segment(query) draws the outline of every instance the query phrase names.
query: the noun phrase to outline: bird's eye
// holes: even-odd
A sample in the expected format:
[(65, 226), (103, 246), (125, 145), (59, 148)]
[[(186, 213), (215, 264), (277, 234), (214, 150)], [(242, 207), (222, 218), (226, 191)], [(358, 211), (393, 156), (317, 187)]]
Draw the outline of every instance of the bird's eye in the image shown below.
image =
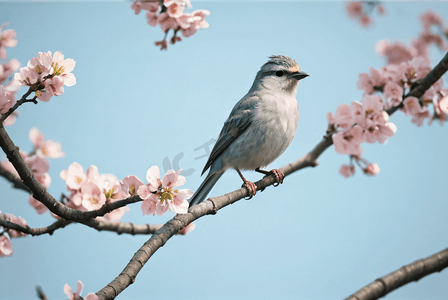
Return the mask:
[(276, 71), (275, 74), (277, 77), (282, 77), (284, 75), (284, 71), (278, 70), (280, 71)]

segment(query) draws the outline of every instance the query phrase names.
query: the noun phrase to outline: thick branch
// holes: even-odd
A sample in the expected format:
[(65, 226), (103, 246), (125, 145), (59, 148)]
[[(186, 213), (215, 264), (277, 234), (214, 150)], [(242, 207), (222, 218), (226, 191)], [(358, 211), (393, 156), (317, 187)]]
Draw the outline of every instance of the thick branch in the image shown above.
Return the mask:
[(404, 285), (413, 281), (417, 281), (422, 278), (432, 273), (439, 272), (448, 266), (448, 248), (427, 258), (416, 261), (397, 270), (383, 277), (378, 279), (366, 286), (344, 300), (368, 300), (377, 299)]

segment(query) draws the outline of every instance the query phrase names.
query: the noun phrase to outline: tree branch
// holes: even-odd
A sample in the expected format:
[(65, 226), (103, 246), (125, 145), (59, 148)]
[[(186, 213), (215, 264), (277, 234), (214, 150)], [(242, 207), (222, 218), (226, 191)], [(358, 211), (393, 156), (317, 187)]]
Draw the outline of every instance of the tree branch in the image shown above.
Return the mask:
[[(116, 232), (117, 234), (146, 235), (153, 234), (164, 225), (162, 224), (146, 224), (140, 225), (127, 222), (111, 222), (103, 220), (99, 220), (91, 219), (93, 220), (82, 221), (78, 222), (99, 231), (105, 231)], [(5, 228), (32, 235), (33, 236), (48, 234), (52, 235), (55, 230), (66, 227), (68, 225), (74, 223), (74, 221), (61, 219), (46, 227), (38, 228), (24, 227), (18, 224), (11, 222), (0, 217), (0, 226)]]
[[(105, 287), (96, 293), (101, 300), (109, 299), (113, 299), (131, 284), (135, 281), (136, 276), (153, 254), (169, 240), (173, 236), (179, 231), (193, 221), (209, 214), (216, 214), (218, 210), (243, 198), (248, 196), (248, 191), (244, 187), (234, 191), (215, 198), (209, 198), (203, 202), (190, 208), (187, 214), (177, 215), (165, 224), (151, 236), (151, 238), (136, 252), (131, 260), (121, 273), (110, 283)], [(279, 168), (286, 176), (306, 167), (318, 165), (317, 158), (328, 148), (333, 144), (332, 135), (334, 132), (328, 129), (326, 134), (323, 138), (310, 152), (294, 162)], [(412, 95), (421, 97), (427, 89), (439, 79), (448, 69), (448, 53), (431, 72), (423, 79), (421, 83), (412, 89), (408, 96)], [(256, 182), (257, 190), (264, 190), (266, 187), (275, 183), (275, 175), (270, 175)], [(388, 113), (393, 114), (398, 108)]]
[(5, 169), (0, 165), (0, 176), (5, 178), (7, 180), (12, 183), (13, 187), (17, 189), (20, 189), (27, 192), (31, 194), (32, 193), (30, 189), (17, 177), (13, 174)]
[(448, 248), (427, 258), (418, 260), (395, 271), (383, 277), (376, 280), (345, 299), (346, 300), (370, 300), (377, 299), (404, 285), (413, 281), (417, 281), (422, 278), (432, 273), (439, 272), (448, 266)]
[(18, 108), (18, 107), (27, 102), (32, 102), (36, 104), (37, 104), (37, 100), (35, 99), (38, 97), (35, 97), (31, 99), (26, 99), (33, 91), (30, 87), (29, 90), (24, 94), (20, 100), (16, 102), (14, 106), (9, 109), (5, 114), (1, 115), (0, 120), (0, 124)]

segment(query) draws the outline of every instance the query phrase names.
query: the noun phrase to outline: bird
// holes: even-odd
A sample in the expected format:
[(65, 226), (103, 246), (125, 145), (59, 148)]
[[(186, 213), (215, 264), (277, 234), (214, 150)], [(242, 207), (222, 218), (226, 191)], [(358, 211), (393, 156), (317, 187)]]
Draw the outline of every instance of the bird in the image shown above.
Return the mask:
[(249, 91), (241, 100), (236, 103), (224, 125), (204, 167), (201, 176), (209, 169), (209, 173), (189, 201), (189, 207), (204, 201), (211, 190), (226, 170), (234, 168), (243, 181), (243, 185), (248, 191), (250, 198), (256, 194), (256, 184), (245, 179), (240, 170), (253, 170), (267, 175), (274, 174), (278, 184), (283, 182), (284, 174), (276, 169), (269, 171), (261, 169), (270, 164), (284, 152), (294, 138), (299, 120), (299, 110), (296, 95), (299, 81), (309, 75), (301, 70), (294, 59), (281, 55), (274, 55), (260, 68)]

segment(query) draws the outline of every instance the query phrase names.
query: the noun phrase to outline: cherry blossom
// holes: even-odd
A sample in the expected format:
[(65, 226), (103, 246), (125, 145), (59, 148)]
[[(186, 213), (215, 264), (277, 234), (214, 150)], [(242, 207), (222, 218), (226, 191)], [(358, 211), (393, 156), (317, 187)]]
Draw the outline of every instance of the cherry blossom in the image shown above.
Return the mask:
[(4, 28), (9, 25), (9, 22), (5, 23), (0, 26), (0, 58), (6, 60), (7, 57), (6, 52), (6, 47), (14, 47), (16, 46), (18, 41), (14, 38), (16, 37), (16, 32), (12, 29), (5, 30), (2, 32), (3, 28)]
[(178, 233), (182, 235), (185, 235), (190, 232), (194, 230), (196, 226), (194, 223), (191, 223), (189, 224), (179, 231)]
[(82, 282), (78, 280), (77, 285), (77, 290), (74, 294), (72, 291), (71, 287), (66, 283), (63, 288), (64, 292), (68, 298), (68, 300), (74, 300), (80, 296), (84, 287)]
[(2, 235), (0, 235), (0, 257), (10, 256), (14, 253), (13, 246), (9, 238), (4, 234)]
[(46, 157), (54, 159), (64, 157), (65, 153), (61, 149), (61, 144), (52, 140), (46, 140), (43, 134), (36, 128), (32, 128), (29, 133), (29, 140), (33, 143), (34, 149), (36, 153)]
[(340, 168), (339, 173), (346, 178), (353, 176), (355, 172), (355, 168), (354, 165), (348, 165), (343, 164)]
[(73, 86), (76, 82), (75, 76), (71, 73), (75, 66), (75, 61), (72, 59), (64, 59), (64, 55), (57, 50), (52, 57), (51, 51), (45, 52), (39, 52), (38, 57), (33, 58), (28, 62), (27, 67), (20, 68), (19, 72), (14, 75), (14, 79), (22, 84), (30, 87), (40, 101), (47, 102), (51, 99), (52, 96), (58, 96), (64, 93), (64, 86)]
[(377, 8), (376, 10), (379, 15), (385, 15), (386, 11), (384, 7), (377, 1), (348, 1), (346, 5), (346, 11), (349, 18), (358, 20), (359, 23), (364, 27), (368, 27), (372, 25), (373, 21), (371, 17), (375, 7)]
[(364, 170), (365, 174), (369, 175), (374, 176), (380, 172), (380, 168), (379, 167), (376, 163), (372, 163), (374, 164), (369, 164)]
[(154, 43), (157, 46), (162, 50), (166, 50), (168, 48), (167, 35), (171, 29), (174, 33), (173, 35), (169, 40), (171, 44), (175, 44), (177, 42), (183, 40), (176, 33), (181, 32), (184, 37), (189, 37), (195, 33), (200, 29), (206, 28), (210, 25), (205, 21), (205, 17), (211, 13), (206, 10), (197, 10), (191, 13), (184, 13), (186, 6), (191, 9), (191, 4), (189, 0), (166, 0), (161, 2), (152, 2), (134, 1), (131, 6), (135, 14), (139, 14), (143, 10), (147, 11), (146, 14), (147, 21), (149, 25), (154, 27), (159, 25), (165, 35), (163, 39)]
[(17, 70), (20, 68), (20, 63), (17, 59), (13, 59), (8, 62), (4, 64), (0, 64), (0, 83), (2, 83), (3, 82)]
[(147, 172), (146, 178), (149, 184), (145, 185), (142, 185), (138, 188), (137, 193), (143, 200), (141, 207), (143, 214), (162, 215), (169, 209), (178, 214), (186, 213), (188, 209), (188, 202), (185, 200), (189, 198), (194, 194), (191, 190), (183, 189), (180, 190), (175, 188), (184, 184), (186, 181), (184, 176), (180, 175), (182, 168), (176, 172), (172, 170), (167, 171), (162, 181), (160, 178), (160, 172), (158, 166), (152, 166)]
[(438, 107), (440, 110), (442, 112), (447, 115), (448, 115), (448, 95), (444, 96), (438, 103)]

